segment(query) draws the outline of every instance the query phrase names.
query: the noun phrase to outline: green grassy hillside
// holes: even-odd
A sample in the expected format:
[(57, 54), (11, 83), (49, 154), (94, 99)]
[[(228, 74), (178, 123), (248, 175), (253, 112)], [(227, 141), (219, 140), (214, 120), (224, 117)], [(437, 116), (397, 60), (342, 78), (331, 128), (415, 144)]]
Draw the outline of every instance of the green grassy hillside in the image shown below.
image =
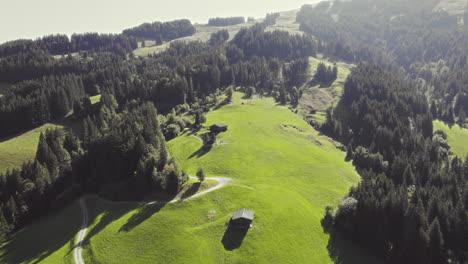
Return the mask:
[(81, 225), (81, 213), (77, 202), (75, 202), (59, 213), (51, 215), (38, 220), (33, 224), (16, 233), (13, 238), (0, 249), (0, 263), (5, 264), (22, 264), (30, 263), (53, 264), (74, 264), (73, 257), (74, 237)]
[(11, 138), (5, 139), (0, 139), (0, 172), (4, 172), (8, 169), (19, 167), (24, 162), (34, 159), (36, 152), (40, 134), (41, 132), (45, 132), (47, 129), (51, 129), (56, 128), (61, 126), (50, 124), (47, 124), (32, 130), (21, 134)]
[[(172, 154), (191, 175), (195, 174), (198, 167), (202, 167), (208, 176), (221, 176), (234, 178), (233, 184), (195, 199), (173, 204), (142, 206), (130, 203), (111, 203), (96, 199), (88, 202), (91, 219), (88, 240), (84, 248), (84, 256), (88, 263), (332, 263), (327, 247), (329, 236), (323, 232), (320, 222), (326, 205), (336, 205), (351, 187), (360, 180), (351, 164), (343, 161), (344, 153), (338, 151), (330, 141), (321, 137), (300, 118), (285, 107), (277, 106), (272, 99), (240, 100), (241, 95), (236, 93), (234, 103), (207, 114), (207, 124), (223, 122), (229, 125), (229, 130), (221, 135), (219, 140), (228, 143), (207, 149), (201, 148), (201, 142), (193, 136), (185, 134), (169, 142), (168, 146)], [(253, 209), (256, 215), (253, 226), (244, 237), (227, 229), (228, 220), (234, 211), (243, 208)], [(376, 263), (359, 255), (358, 250), (353, 252), (352, 263)]]
[(463, 159), (468, 155), (468, 129), (462, 128), (458, 125), (454, 125), (450, 127), (446, 124), (441, 121), (437, 120), (433, 122), (434, 127), (434, 131), (436, 130), (440, 130), (444, 131), (447, 135), (447, 140), (450, 146), (451, 146), (451, 150), (454, 154)]
[[(163, 205), (159, 204), (145, 205), (129, 202), (114, 203), (95, 198), (88, 198), (89, 226), (84, 244), (83, 255), (86, 263), (331, 263), (372, 263), (379, 263), (345, 240), (329, 241), (329, 235), (324, 233), (320, 223), (326, 205), (337, 205), (350, 187), (359, 181), (359, 177), (350, 163), (344, 163), (344, 153), (335, 148), (334, 143), (319, 135), (300, 118), (285, 107), (279, 106), (270, 98), (243, 100), (237, 92), (233, 103), (207, 114), (207, 124), (223, 122), (229, 125), (229, 130), (221, 134), (218, 141), (225, 143), (208, 149), (201, 148), (201, 142), (195, 137), (187, 133), (169, 142), (168, 146), (172, 154), (187, 172), (194, 175), (199, 167), (203, 168), (208, 176), (233, 177), (232, 183), (220, 189), (194, 199)], [(42, 219), (21, 231), (0, 252), (0, 263), (72, 263), (74, 238), (78, 231), (82, 216), (76, 202), (62, 212)], [(233, 212), (242, 208), (248, 208), (256, 211), (253, 226), (244, 236), (229, 229), (227, 224)]]

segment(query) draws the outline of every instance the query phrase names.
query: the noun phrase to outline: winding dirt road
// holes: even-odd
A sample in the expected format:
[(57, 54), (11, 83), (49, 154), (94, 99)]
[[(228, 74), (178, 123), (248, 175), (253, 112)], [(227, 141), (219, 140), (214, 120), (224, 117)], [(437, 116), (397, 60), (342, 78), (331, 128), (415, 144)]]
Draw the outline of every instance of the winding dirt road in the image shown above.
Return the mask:
[[(88, 213), (85, 200), (86, 200), (87, 196), (83, 196), (79, 201), (80, 208), (83, 216), (81, 228), (79, 232), (74, 251), (74, 260), (76, 264), (85, 264), (82, 257), (82, 244), (86, 235), (88, 224)], [(221, 188), (229, 183), (233, 178), (219, 177), (211, 177), (205, 179), (214, 180), (218, 182), (216, 186), (195, 194), (189, 197), (183, 199), (179, 198), (174, 199), (168, 202), (172, 203), (181, 201), (195, 198), (199, 196), (203, 195)], [(141, 203), (149, 205), (158, 203), (158, 201), (149, 202)], [(198, 179), (194, 177), (188, 176), (193, 179)]]

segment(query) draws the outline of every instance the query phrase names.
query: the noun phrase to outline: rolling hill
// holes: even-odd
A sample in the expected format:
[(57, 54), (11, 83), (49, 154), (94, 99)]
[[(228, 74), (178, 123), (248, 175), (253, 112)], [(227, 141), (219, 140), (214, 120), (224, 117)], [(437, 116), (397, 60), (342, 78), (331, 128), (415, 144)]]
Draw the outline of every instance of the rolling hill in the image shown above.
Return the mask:
[[(207, 124), (223, 122), (229, 125), (228, 131), (218, 137), (218, 142), (224, 143), (209, 148), (202, 148), (202, 143), (188, 132), (168, 143), (170, 151), (188, 173), (194, 174), (199, 166), (210, 176), (233, 177), (233, 183), (219, 190), (191, 200), (173, 204), (140, 206), (134, 203), (111, 203), (99, 199), (89, 200), (88, 205), (91, 219), (88, 236), (84, 248), (84, 257), (87, 263), (324, 263), (333, 263), (327, 250), (328, 236), (324, 232), (320, 224), (325, 205), (336, 205), (349, 188), (360, 180), (351, 163), (344, 163), (344, 153), (338, 150), (331, 141), (319, 135), (300, 118), (285, 107), (277, 106), (271, 98), (251, 99), (241, 99), (242, 94), (236, 93), (234, 102), (208, 114)], [(240, 237), (226, 228), (232, 212), (241, 208), (253, 209), (256, 214), (253, 226), (244, 237)], [(358, 263), (377, 263), (355, 250), (353, 259)]]

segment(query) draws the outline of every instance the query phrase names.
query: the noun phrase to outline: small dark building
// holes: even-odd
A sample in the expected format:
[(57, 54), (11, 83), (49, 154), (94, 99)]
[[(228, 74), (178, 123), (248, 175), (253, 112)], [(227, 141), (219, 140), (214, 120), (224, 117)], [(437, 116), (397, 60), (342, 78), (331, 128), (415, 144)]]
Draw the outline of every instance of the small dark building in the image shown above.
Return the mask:
[(219, 124), (214, 124), (211, 126), (210, 127), (210, 131), (214, 133), (218, 133), (227, 131), (228, 126), (222, 123), (217, 123)]
[(234, 227), (243, 229), (247, 229), (251, 227), (251, 224), (254, 218), (254, 212), (250, 210), (244, 209), (242, 209), (235, 212), (231, 219), (231, 222)]

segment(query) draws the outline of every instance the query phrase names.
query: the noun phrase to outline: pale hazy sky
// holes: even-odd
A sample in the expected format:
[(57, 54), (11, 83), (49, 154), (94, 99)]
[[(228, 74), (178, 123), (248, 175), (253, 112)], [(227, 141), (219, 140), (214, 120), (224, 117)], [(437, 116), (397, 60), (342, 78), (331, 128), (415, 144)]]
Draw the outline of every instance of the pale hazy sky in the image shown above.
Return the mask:
[(316, 0), (204, 0), (78, 0), (0, 0), (2, 11), (0, 15), (0, 43), (20, 38), (34, 38), (53, 33), (62, 33), (66, 34), (88, 32), (113, 33), (119, 33), (122, 29), (138, 25), (144, 22), (165, 21), (183, 18), (189, 18), (192, 22), (205, 23), (210, 17), (243, 16), (263, 17), (267, 12), (285, 11), (299, 8), (302, 4), (316, 2)]

